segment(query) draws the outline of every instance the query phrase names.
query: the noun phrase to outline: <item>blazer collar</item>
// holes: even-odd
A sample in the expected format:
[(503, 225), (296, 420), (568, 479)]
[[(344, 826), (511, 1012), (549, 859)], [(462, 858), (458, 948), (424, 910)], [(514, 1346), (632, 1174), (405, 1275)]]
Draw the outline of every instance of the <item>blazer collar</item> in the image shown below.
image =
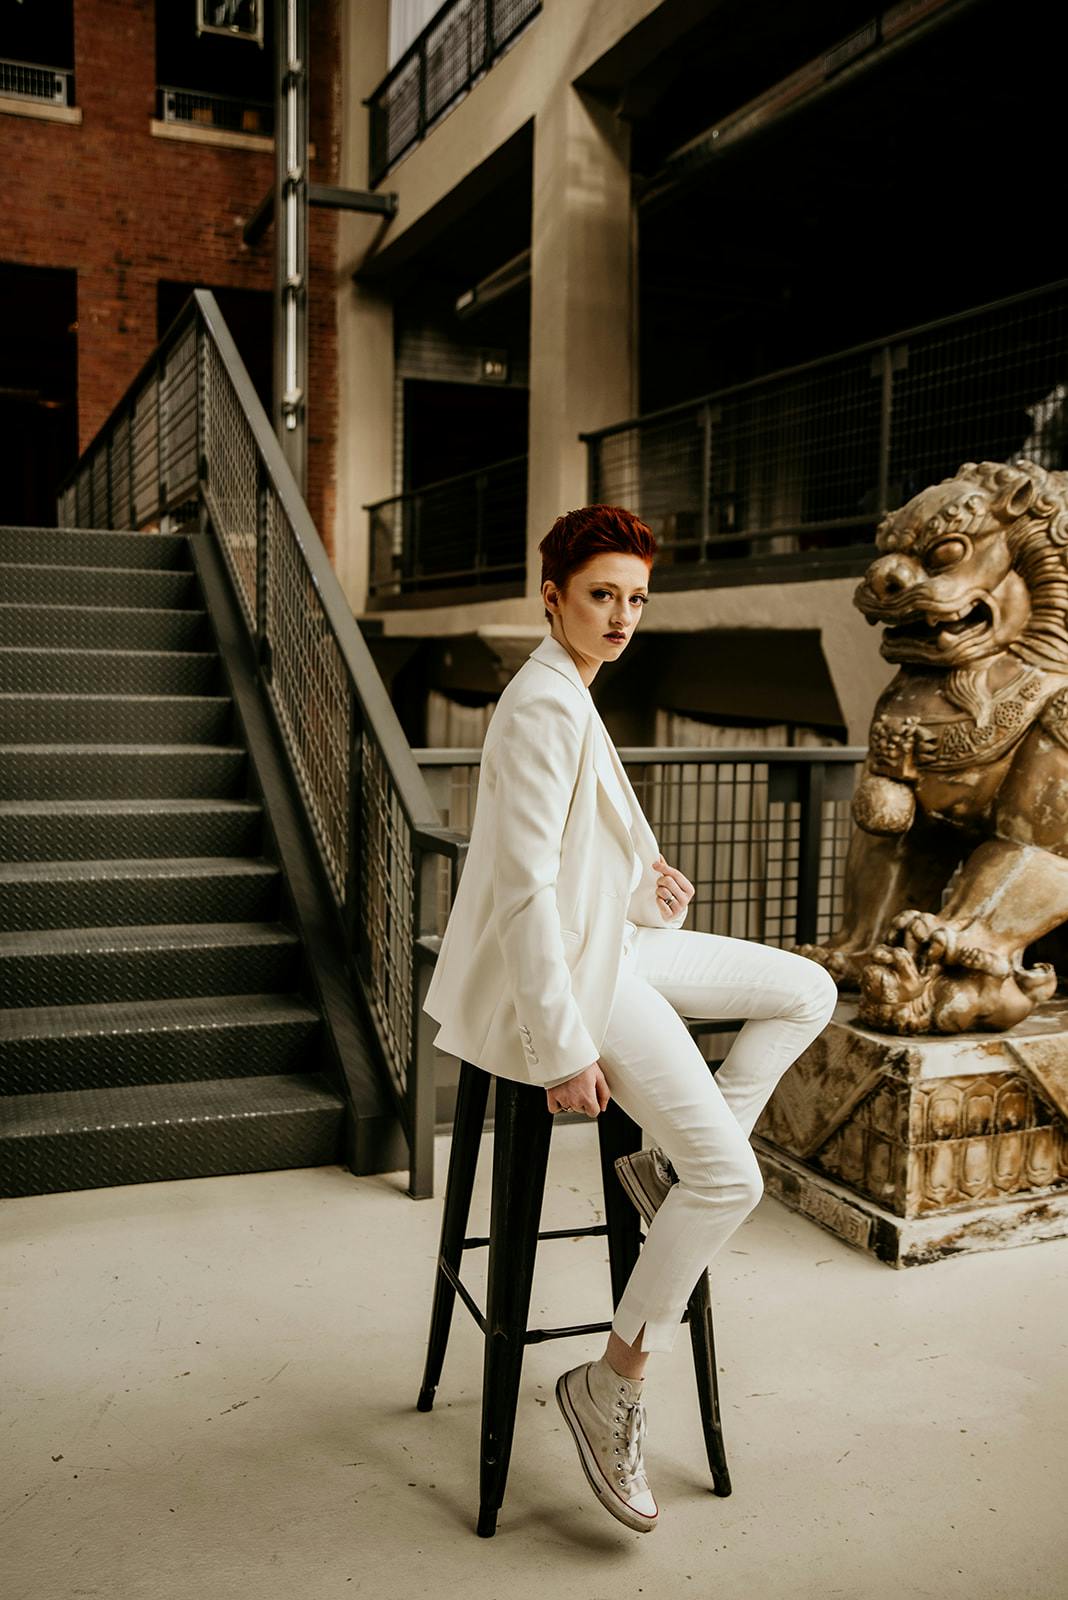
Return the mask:
[(592, 702), (589, 688), (584, 682), (574, 661), (567, 649), (549, 633), (531, 653), (530, 659), (538, 660), (562, 674), (578, 689), (580, 693)]

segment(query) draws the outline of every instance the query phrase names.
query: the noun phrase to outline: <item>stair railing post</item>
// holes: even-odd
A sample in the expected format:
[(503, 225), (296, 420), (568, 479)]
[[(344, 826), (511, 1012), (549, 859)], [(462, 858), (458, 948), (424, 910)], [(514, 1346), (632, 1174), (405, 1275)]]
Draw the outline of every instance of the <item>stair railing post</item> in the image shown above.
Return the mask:
[(414, 1199), (432, 1197), (434, 1184), (434, 1137), (436, 1121), (436, 1089), (432, 1035), (437, 1032), (437, 1025), (422, 1008), (433, 968), (430, 963), (419, 958), (416, 947), (419, 936), (431, 930), (425, 925), (432, 910), (436, 890), (439, 856), (423, 848), (413, 839), (411, 846), (413, 857), (413, 900), (410, 939), (412, 971), (409, 1038), (410, 1048), (406, 1079), (407, 1117), (410, 1135), (409, 1195)]
[(800, 801), (800, 820), (798, 852), (796, 943), (815, 943), (817, 934), (819, 881), (822, 846), (822, 830), (826, 767), (823, 761), (814, 759), (798, 764), (798, 793)]
[(269, 635), (268, 590), (269, 553), (268, 549), (269, 529), (269, 506), (270, 486), (263, 459), (257, 455), (256, 510), (256, 588), (255, 649), (259, 670), (266, 683), (271, 681), (271, 648)]

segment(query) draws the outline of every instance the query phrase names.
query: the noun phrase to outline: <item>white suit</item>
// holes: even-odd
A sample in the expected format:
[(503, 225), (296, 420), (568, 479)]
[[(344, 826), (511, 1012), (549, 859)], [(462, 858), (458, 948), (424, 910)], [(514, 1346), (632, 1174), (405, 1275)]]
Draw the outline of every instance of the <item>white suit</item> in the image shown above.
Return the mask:
[(679, 929), (687, 911), (684, 905), (670, 920), (661, 915), (656, 901), (658, 844), (574, 661), (562, 644), (547, 635), (503, 690), (487, 729), (468, 853), (423, 1008), (442, 1025), (434, 1041), (438, 1048), (504, 1077), (549, 1087), (573, 1076), (599, 1059), (623, 949), (625, 925)]
[[(423, 1008), (441, 1023), (436, 1045), (495, 1074), (551, 1088), (600, 1059), (610, 1094), (671, 1160), (679, 1176), (658, 1208), (611, 1324), (618, 1337), (645, 1350), (671, 1350), (689, 1294), (699, 1274), (760, 1198), (762, 1179), (748, 1136), (781, 1073), (825, 1026), (838, 995), (825, 969), (799, 955), (743, 940), (682, 928), (686, 907), (667, 920), (658, 910), (654, 867), (660, 849), (587, 690), (567, 650), (549, 635), (504, 689), (487, 731), (469, 852)], [(714, 1078), (687, 1028), (688, 1018), (747, 1018)]]

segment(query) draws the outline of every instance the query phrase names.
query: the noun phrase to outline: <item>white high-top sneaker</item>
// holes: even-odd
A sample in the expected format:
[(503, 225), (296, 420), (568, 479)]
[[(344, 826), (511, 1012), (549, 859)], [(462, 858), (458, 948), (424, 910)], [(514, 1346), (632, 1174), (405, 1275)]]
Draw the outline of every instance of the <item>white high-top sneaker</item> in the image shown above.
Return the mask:
[(658, 1508), (647, 1482), (642, 1455), (646, 1424), (642, 1394), (643, 1380), (630, 1380), (616, 1373), (604, 1357), (563, 1373), (556, 1385), (556, 1400), (573, 1436), (585, 1474), (600, 1503), (616, 1518), (635, 1531), (648, 1531), (657, 1525)]
[(677, 1173), (663, 1151), (656, 1147), (617, 1158), (614, 1164), (619, 1179), (629, 1197), (642, 1216), (647, 1228), (651, 1223), (654, 1215), (673, 1184), (678, 1181)]

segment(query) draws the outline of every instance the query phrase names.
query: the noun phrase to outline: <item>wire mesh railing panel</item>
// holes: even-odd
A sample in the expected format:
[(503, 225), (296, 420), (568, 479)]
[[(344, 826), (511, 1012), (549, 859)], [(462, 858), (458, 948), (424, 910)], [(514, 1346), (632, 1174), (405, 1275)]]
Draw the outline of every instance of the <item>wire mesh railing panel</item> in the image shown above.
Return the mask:
[(132, 437), (132, 494), (135, 526), (141, 527), (153, 520), (159, 509), (159, 451), (158, 380), (154, 375), (137, 396), (133, 406)]
[(75, 484), (75, 500), (74, 527), (92, 527), (91, 494), (92, 463), (88, 462), (79, 472)]
[(344, 904), (347, 885), (350, 770), (351, 686), (341, 655), (299, 545), (274, 492), (266, 492), (266, 625), (270, 648), (270, 694), (338, 902)]
[(409, 1091), (408, 1064), (412, 1060), (411, 1009), (414, 937), (414, 867), (410, 831), (381, 749), (371, 730), (365, 728), (360, 744), (359, 915), (362, 934), (361, 962), (368, 984), (369, 998), (397, 1092), (403, 1096)]
[(130, 450), (131, 428), (129, 414), (124, 414), (116, 425), (111, 440), (110, 448), (111, 464), (111, 496), (112, 526), (118, 529), (130, 529), (133, 525), (133, 505), (130, 463)]
[(105, 444), (93, 459), (90, 474), (90, 509), (91, 525), (100, 528), (109, 527), (109, 450)]
[(894, 376), (891, 438), (890, 505), (895, 508), (930, 483), (954, 474), (963, 461), (1029, 459), (1059, 471), (1068, 463), (1068, 293), (1058, 288), (990, 311), (973, 322), (958, 322), (915, 335), (899, 345)]
[(1027, 457), (1057, 469), (1068, 463), (1068, 285), (1060, 283), (773, 375), (588, 436), (591, 498), (634, 508), (651, 526), (669, 562), (704, 562), (750, 555), (771, 555), (867, 542), (882, 515), (971, 459), (1009, 460)]
[(465, 90), (484, 65), (486, 56), (486, 11), (484, 0), (460, 0), (439, 22), (427, 31), (425, 45), (425, 111), (427, 123), (431, 121)]
[(470, 88), (523, 27), (542, 9), (540, 0), (464, 0), (455, 0), (454, 4), (435, 15), (369, 99), (370, 125), (370, 182), (377, 184), (392, 164), (423, 138), (435, 121)]
[(168, 353), (163, 364), (159, 385), (160, 449), (161, 496), (164, 504), (174, 505), (196, 488), (198, 477), (198, 453), (197, 330), (193, 323)]
[(258, 468), (254, 437), (213, 340), (202, 340), (202, 444), (206, 471), (205, 496), (248, 623), (255, 634), (258, 602), (257, 527)]
[(431, 589), (484, 584), (522, 583), (525, 579), (527, 458), (523, 455), (370, 506), (369, 594), (377, 599)]
[[(694, 759), (663, 758), (624, 763), (633, 788), (667, 859), (687, 876), (696, 888), (687, 926), (697, 930), (787, 947), (799, 943), (801, 846), (805, 819), (802, 801), (773, 799), (769, 764), (711, 750)], [(827, 939), (841, 923), (846, 859), (853, 826), (841, 774), (836, 773), (836, 798), (822, 801), (819, 829), (819, 868), (816, 892), (816, 939)], [(479, 754), (469, 753), (446, 768), (436, 762), (424, 766), (445, 825), (469, 835), (477, 797)], [(436, 932), (443, 934), (451, 904), (450, 875), (442, 862), (435, 905)], [(798, 771), (822, 765), (818, 754), (798, 760)]]

